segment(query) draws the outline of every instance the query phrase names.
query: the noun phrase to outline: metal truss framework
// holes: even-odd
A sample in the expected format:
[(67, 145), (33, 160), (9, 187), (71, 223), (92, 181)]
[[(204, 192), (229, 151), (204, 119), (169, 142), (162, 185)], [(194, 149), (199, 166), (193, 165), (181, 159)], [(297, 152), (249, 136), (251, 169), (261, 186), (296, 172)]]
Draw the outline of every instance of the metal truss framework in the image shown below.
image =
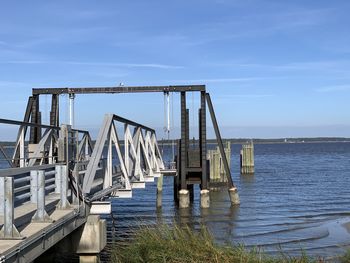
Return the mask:
[[(150, 93), (159, 92), (163, 93), (176, 92), (181, 94), (181, 139), (178, 146), (180, 158), (177, 158), (178, 162), (178, 167), (177, 171), (178, 177), (175, 181), (174, 190), (187, 189), (195, 184), (199, 184), (202, 189), (208, 189), (209, 185), (209, 177), (206, 156), (207, 152), (206, 137), (206, 107), (208, 107), (213, 124), (219, 149), (223, 148), (222, 141), (219, 130), (210, 96), (206, 91), (205, 85), (177, 85), (173, 86), (130, 86), (108, 87), (92, 87), (70, 88), (41, 88), (32, 90), (32, 95), (29, 99), (27, 109), (25, 116), (25, 120), (37, 124), (41, 124), (41, 114), (39, 110), (39, 99), (40, 95), (52, 95), (52, 99), (50, 117), (50, 124), (57, 124), (59, 119), (59, 95), (64, 94), (68, 94), (73, 97), (77, 94), (96, 94), (103, 93), (107, 94), (138, 93)], [(199, 121), (199, 146), (197, 151), (191, 151), (189, 145), (189, 111), (186, 106), (186, 92), (197, 92), (200, 94)], [(30, 133), (30, 142), (34, 144), (38, 144), (42, 138), (40, 129), (36, 127), (32, 127)], [(220, 150), (222, 156), (224, 161), (224, 165), (228, 179), (228, 188), (235, 187), (231, 177), (230, 168), (224, 155)], [(190, 158), (200, 160), (194, 165), (189, 160)], [(16, 156), (20, 156), (20, 150), (16, 150)], [(18, 138), (22, 135), (19, 133)]]
[[(110, 198), (120, 198), (131, 197), (132, 188), (144, 188), (146, 183), (161, 175), (164, 166), (154, 130), (145, 126), (113, 114), (107, 114), (104, 119), (97, 141), (93, 144), (88, 132), (74, 129), (64, 124), (60, 127), (35, 124), (10, 120), (0, 119), (0, 124), (13, 125), (19, 126), (22, 131), (29, 127), (45, 129), (37, 145), (40, 151), (52, 151), (51, 161), (46, 157), (40, 158), (35, 155), (31, 159), (24, 154), (23, 166), (0, 169), (0, 234), (1, 260), (8, 262), (18, 262), (18, 258), (32, 261), (42, 253), (84, 224), (91, 208), (100, 205), (98, 201)], [(26, 153), (28, 140), (23, 137), (16, 148), (22, 148), (21, 152)], [(50, 143), (50, 138), (55, 138), (55, 143)], [(124, 144), (120, 143), (120, 138), (124, 138)]]
[[(95, 144), (95, 146), (85, 172), (83, 184), (83, 192), (86, 194), (90, 193), (99, 168), (104, 163), (102, 162), (104, 149), (107, 148), (107, 155), (105, 165), (105, 171), (103, 177), (103, 193), (109, 192), (111, 196), (122, 197), (131, 197), (131, 193), (132, 188), (145, 188), (145, 182), (153, 181), (155, 177), (159, 177), (164, 166), (162, 158), (158, 146), (154, 129), (142, 125), (112, 114), (105, 115), (105, 117)], [(122, 123), (124, 130), (124, 155), (122, 152), (122, 148), (117, 130), (117, 122)], [(130, 132), (133, 126), (133, 133)], [(95, 196), (101, 196), (100, 193)]]

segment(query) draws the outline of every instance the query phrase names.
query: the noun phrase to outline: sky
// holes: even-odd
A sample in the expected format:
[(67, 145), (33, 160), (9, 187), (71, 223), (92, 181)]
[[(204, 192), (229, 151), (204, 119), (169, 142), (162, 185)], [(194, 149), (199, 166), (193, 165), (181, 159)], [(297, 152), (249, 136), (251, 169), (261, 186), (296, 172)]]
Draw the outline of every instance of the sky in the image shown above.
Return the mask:
[[(349, 101), (350, 97), (350, 1), (303, 0), (287, 1), (273, 0), (151, 1), (1, 1), (0, 8), (0, 118), (22, 120), (31, 88), (56, 87), (79, 87), (151, 85), (204, 84), (211, 95), (223, 138), (239, 138), (245, 137), (266, 138), (337, 136), (350, 137)], [(114, 113), (155, 128), (159, 137), (163, 137), (164, 115), (163, 94), (120, 95), (80, 95), (76, 97), (75, 127), (92, 130), (97, 133), (105, 113)], [(177, 136), (179, 129), (179, 97), (176, 93), (172, 98), (172, 136)], [(198, 95), (187, 94), (191, 126), (195, 126), (197, 122)], [(68, 122), (67, 112), (67, 96), (61, 96), (61, 122)], [(44, 123), (48, 121), (49, 97), (43, 96), (41, 102)], [(209, 137), (213, 137), (212, 126), (208, 117)]]

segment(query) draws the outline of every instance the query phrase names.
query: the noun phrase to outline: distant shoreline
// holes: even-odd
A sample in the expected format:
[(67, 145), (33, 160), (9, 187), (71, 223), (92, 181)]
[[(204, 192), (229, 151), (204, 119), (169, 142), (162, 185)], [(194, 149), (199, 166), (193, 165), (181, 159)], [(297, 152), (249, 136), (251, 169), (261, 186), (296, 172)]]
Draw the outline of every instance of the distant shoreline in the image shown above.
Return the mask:
[[(313, 143), (350, 143), (350, 138), (336, 137), (328, 137), (308, 138), (304, 137), (306, 138), (287, 138), (265, 139), (250, 138), (228, 139), (223, 139), (223, 143), (225, 143), (229, 141), (231, 144), (243, 144), (248, 142), (253, 141), (254, 144), (292, 144)], [(165, 140), (160, 140), (158, 141), (162, 144), (172, 144), (173, 141)], [(216, 139), (208, 139), (207, 142), (209, 144), (217, 144)], [(190, 140), (190, 144), (192, 142), (191, 138)], [(196, 142), (198, 141), (197, 139)]]
[[(232, 144), (243, 144), (251, 141), (255, 144), (291, 144), (314, 143), (350, 143), (350, 138), (340, 137), (314, 137), (316, 138), (308, 137), (303, 138), (285, 138), (267, 139), (249, 138), (245, 138), (233, 139), (235, 138), (227, 139), (223, 139), (223, 143), (229, 142)], [(166, 140), (158, 139), (159, 144), (169, 145), (173, 145), (174, 140)], [(15, 142), (7, 141), (0, 141), (0, 145), (7, 146), (11, 146), (15, 144)], [(206, 144), (217, 144), (216, 139), (208, 139)], [(190, 139), (190, 143), (194, 140)], [(123, 140), (119, 141), (123, 144)], [(196, 139), (195, 142), (199, 142)]]

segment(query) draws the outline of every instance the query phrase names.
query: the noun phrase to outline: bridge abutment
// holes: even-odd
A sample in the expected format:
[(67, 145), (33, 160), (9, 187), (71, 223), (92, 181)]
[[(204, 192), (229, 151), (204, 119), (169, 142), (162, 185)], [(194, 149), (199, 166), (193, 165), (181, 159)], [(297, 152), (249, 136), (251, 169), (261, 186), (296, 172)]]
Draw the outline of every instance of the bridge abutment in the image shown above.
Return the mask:
[(82, 263), (86, 263), (99, 262), (99, 253), (103, 250), (106, 245), (107, 239), (106, 220), (102, 219), (97, 215), (89, 215), (85, 224), (77, 234), (76, 238), (78, 239), (76, 252), (79, 256), (80, 262)]

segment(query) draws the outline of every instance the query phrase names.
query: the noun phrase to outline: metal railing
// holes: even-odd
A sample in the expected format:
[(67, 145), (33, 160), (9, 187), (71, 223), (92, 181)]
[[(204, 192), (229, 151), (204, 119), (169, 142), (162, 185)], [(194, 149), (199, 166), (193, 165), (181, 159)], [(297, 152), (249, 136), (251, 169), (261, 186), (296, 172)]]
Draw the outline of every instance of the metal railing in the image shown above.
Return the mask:
[[(97, 139), (94, 145), (87, 131), (72, 129), (67, 125), (57, 127), (0, 119), (0, 124), (20, 125), (19, 138), (15, 144), (13, 157), (10, 161), (12, 168), (0, 169), (0, 215), (3, 219), (0, 235), (0, 239), (25, 239), (17, 229), (24, 224), (53, 221), (48, 212), (49, 197), (52, 202), (58, 202), (56, 209), (78, 208), (88, 206), (92, 202), (105, 199), (109, 197), (131, 197), (133, 188), (145, 188), (145, 182), (153, 181), (155, 177), (159, 177), (164, 165), (158, 146), (154, 130), (145, 126), (116, 115), (108, 114), (105, 118)], [(26, 141), (24, 132), (26, 127), (34, 126), (46, 129), (38, 144), (30, 146)], [(25, 208), (30, 212), (25, 215), (30, 218), (25, 222), (18, 224), (18, 218), (15, 218), (15, 210)], [(116, 127), (121, 124), (123, 129), (124, 146), (122, 148)], [(36, 148), (34, 152), (30, 153), (30, 147)]]
[(50, 164), (33, 167), (13, 168), (0, 170), (0, 215), (3, 219), (0, 235), (1, 239), (20, 239), (24, 238), (17, 229), (15, 221), (15, 209), (26, 204), (36, 204), (35, 214), (31, 218), (30, 222), (52, 222), (45, 209), (45, 201), (47, 196), (56, 193), (58, 197), (55, 199), (60, 200), (60, 202), (56, 209), (64, 209), (67, 207), (68, 193), (68, 174), (65, 165), (57, 164)]

